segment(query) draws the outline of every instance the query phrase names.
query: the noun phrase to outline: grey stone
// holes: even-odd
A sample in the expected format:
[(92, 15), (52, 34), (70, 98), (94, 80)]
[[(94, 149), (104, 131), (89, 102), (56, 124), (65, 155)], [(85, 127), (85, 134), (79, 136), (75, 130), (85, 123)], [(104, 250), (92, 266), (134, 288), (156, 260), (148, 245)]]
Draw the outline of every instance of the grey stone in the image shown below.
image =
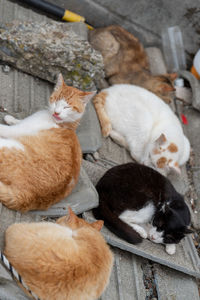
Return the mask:
[[(0, 59), (8, 63), (25, 72), (54, 83), (56, 80), (58, 73), (62, 73), (66, 83), (84, 90), (88, 90), (95, 89), (95, 84), (104, 77), (103, 66), (103, 60), (101, 54), (93, 49), (85, 38), (75, 33), (78, 30), (73, 31), (73, 27), (78, 25), (61, 23), (53, 21), (45, 22), (21, 22), (16, 20), (10, 23), (0, 23)], [(79, 26), (86, 27), (83, 22)]]
[[(102, 233), (107, 242), (111, 245), (130, 252), (143, 257), (151, 260), (160, 264), (164, 265), (182, 272), (195, 277), (200, 278), (200, 260), (197, 252), (192, 240), (190, 236), (183, 239), (176, 247), (176, 251), (175, 255), (171, 256), (166, 253), (163, 245), (155, 244), (148, 240), (143, 240), (142, 244), (136, 245), (131, 244), (121, 239), (111, 232), (104, 226)], [(91, 211), (83, 214), (84, 218), (89, 221), (94, 221), (95, 219)]]
[(7, 280), (0, 278), (0, 299), (5, 300), (17, 300), (15, 299), (24, 300), (32, 299), (27, 296), (25, 294), (22, 290), (16, 283), (15, 281), (11, 280)]
[(72, 192), (69, 196), (57, 203), (50, 207), (48, 210), (44, 211), (32, 211), (31, 214), (52, 217), (57, 217), (62, 216), (67, 214), (68, 209), (69, 205), (75, 213), (76, 214), (81, 214), (81, 213), (90, 209), (98, 206), (99, 202), (98, 201), (98, 195), (95, 188), (94, 187), (83, 168), (81, 168), (81, 170), (79, 180), (77, 184)]
[(85, 113), (84, 114), (82, 118), (79, 126), (77, 129), (77, 133), (81, 146), (82, 152), (85, 153), (93, 153), (99, 149), (101, 147), (102, 143), (102, 138), (100, 126), (98, 118), (92, 102), (91, 102), (87, 104)]
[(158, 299), (173, 300), (186, 300), (190, 299), (195, 300), (199, 300), (199, 296), (197, 283), (196, 279), (189, 276), (171, 269), (168, 269), (160, 265), (154, 264), (155, 280), (156, 278), (157, 287)]
[(105, 165), (104, 166), (102, 162), (101, 164), (99, 159), (96, 163), (93, 163), (87, 160), (83, 160), (83, 162), (82, 164), (88, 175), (94, 186), (96, 185), (99, 180), (104, 174), (108, 169), (109, 167)]

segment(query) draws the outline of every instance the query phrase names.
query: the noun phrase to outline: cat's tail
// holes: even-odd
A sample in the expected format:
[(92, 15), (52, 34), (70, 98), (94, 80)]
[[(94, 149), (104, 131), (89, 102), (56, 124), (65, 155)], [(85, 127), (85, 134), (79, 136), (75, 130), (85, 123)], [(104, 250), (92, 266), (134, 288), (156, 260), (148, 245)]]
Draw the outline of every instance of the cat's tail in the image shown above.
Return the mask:
[(96, 219), (103, 219), (106, 226), (107, 227), (115, 234), (121, 238), (133, 244), (137, 244), (142, 242), (142, 237), (131, 227), (120, 219), (118, 217), (114, 212), (110, 210), (106, 203), (100, 203), (99, 207), (98, 207), (92, 210)]
[(15, 205), (17, 204), (16, 200), (16, 196), (11, 186), (3, 183), (3, 182), (0, 181), (0, 202), (6, 206), (7, 207), (11, 209), (18, 210), (18, 207)]
[(102, 135), (105, 137), (109, 136), (111, 129), (112, 131), (112, 126), (108, 116), (105, 110), (105, 104), (107, 95), (106, 91), (103, 91), (101, 92), (95, 96), (93, 100), (94, 106), (100, 122), (102, 131)]

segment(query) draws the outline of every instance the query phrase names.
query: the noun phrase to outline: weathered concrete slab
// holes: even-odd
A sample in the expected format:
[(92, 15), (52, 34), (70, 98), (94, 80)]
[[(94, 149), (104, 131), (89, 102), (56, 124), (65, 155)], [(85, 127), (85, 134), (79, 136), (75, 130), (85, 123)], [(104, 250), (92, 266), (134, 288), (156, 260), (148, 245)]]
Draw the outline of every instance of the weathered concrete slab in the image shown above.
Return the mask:
[[(195, 277), (200, 278), (200, 260), (198, 254), (194, 245), (191, 236), (187, 237), (183, 240), (177, 246), (175, 255), (171, 256), (166, 253), (163, 245), (155, 244), (148, 240), (143, 240), (142, 244), (136, 245), (131, 244), (119, 238), (111, 232), (104, 226), (102, 232), (107, 242), (111, 245), (130, 252), (143, 257), (151, 260), (158, 263)], [(95, 219), (91, 211), (83, 214), (84, 218), (89, 221), (94, 221)]]
[[(16, 282), (12, 280), (12, 278), (11, 276), (9, 280), (4, 279), (0, 277), (0, 299), (5, 300), (18, 300), (16, 299), (23, 300), (29, 300), (32, 298), (28, 298), (23, 291), (16, 283)], [(1, 274), (3, 266), (2, 268), (0, 264), (0, 274)]]
[(155, 279), (157, 283), (157, 287), (158, 299), (163, 300), (186, 300), (190, 299), (195, 300), (199, 300), (199, 294), (197, 285), (197, 281), (193, 278), (189, 276), (176, 271), (171, 269), (169, 269), (157, 264), (154, 264), (154, 271)]
[(131, 254), (120, 250), (116, 248), (112, 248), (113, 252), (114, 252), (115, 260), (109, 284), (106, 290), (102, 296), (101, 295), (101, 300), (134, 300), (145, 299), (146, 295), (143, 279), (143, 275), (142, 266), (145, 262), (144, 260), (137, 257)]
[(102, 145), (102, 141), (101, 132), (99, 121), (95, 110), (92, 102), (91, 102), (87, 104), (85, 113), (84, 114), (79, 126), (77, 129), (77, 133), (81, 146), (81, 148), (83, 153), (93, 153), (97, 151)]

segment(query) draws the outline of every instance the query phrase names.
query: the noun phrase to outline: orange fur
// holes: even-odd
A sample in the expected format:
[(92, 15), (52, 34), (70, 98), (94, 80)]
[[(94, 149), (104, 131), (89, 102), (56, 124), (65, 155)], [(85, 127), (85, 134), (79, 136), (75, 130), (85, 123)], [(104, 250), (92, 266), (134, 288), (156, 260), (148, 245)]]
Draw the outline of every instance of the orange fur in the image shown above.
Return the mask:
[(22, 277), (24, 281), (32, 291), (42, 300), (90, 300), (97, 299), (102, 293), (108, 284), (113, 262), (113, 256), (108, 246), (99, 231), (103, 225), (103, 221), (98, 221), (92, 224), (90, 224), (74, 215), (71, 210), (69, 216), (58, 219), (57, 224), (48, 222), (36, 223), (24, 223), (11, 225), (7, 230), (5, 236), (5, 255)]
[(157, 167), (160, 168), (164, 168), (167, 162), (167, 159), (164, 157), (160, 157), (157, 162)]
[(123, 28), (117, 25), (112, 25), (107, 27), (95, 29), (90, 32), (90, 42), (95, 49), (101, 52), (104, 62), (106, 77), (111, 85), (123, 83), (128, 83), (141, 86), (149, 90), (157, 95), (167, 103), (171, 102), (174, 95), (173, 81), (177, 78), (177, 73), (151, 76), (148, 58), (144, 48), (137, 38)]
[[(78, 126), (79, 120), (69, 123), (60, 123), (58, 127), (47, 130), (41, 130), (35, 135), (16, 138), (24, 147), (25, 151), (5, 147), (0, 149), (0, 201), (6, 206), (11, 209), (18, 210), (23, 212), (36, 209), (45, 209), (69, 195), (76, 184), (78, 180), (80, 169), (82, 156), (79, 142), (75, 132), (76, 127)], [(59, 88), (56, 87), (50, 98), (50, 103), (63, 99), (71, 106), (73, 110), (82, 113), (85, 107), (83, 98), (88, 96), (91, 92), (83, 92), (73, 87), (66, 86), (63, 80)]]
[(104, 109), (105, 101), (106, 101), (107, 93), (105, 92), (100, 92), (100, 93), (96, 95), (93, 101), (94, 105), (95, 108), (101, 125), (102, 133), (103, 136), (106, 137), (110, 134), (110, 132), (112, 129), (111, 123), (107, 115), (107, 114)]
[(168, 150), (173, 153), (177, 152), (178, 151), (178, 147), (173, 143), (172, 143), (168, 146)]

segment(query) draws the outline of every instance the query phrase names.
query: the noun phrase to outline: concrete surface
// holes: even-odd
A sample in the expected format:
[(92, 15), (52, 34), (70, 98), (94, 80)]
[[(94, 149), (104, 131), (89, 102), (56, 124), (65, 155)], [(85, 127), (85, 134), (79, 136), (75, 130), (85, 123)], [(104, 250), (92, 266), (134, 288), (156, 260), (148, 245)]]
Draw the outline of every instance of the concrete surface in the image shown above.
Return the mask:
[(170, 269), (168, 269), (160, 265), (154, 264), (155, 279), (157, 283), (157, 288), (158, 298), (164, 300), (176, 300), (199, 299), (199, 296), (197, 287), (197, 282), (194, 278), (190, 277), (187, 275), (178, 273), (177, 271)]

